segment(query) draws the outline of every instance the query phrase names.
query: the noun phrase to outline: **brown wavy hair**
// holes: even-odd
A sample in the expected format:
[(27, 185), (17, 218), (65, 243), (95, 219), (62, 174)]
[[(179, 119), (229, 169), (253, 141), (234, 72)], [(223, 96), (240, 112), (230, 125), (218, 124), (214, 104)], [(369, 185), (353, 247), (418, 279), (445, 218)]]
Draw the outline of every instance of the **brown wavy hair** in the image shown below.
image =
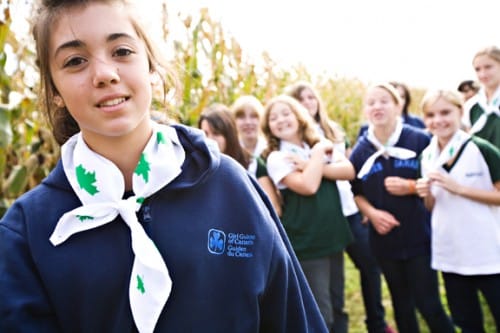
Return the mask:
[(316, 114), (313, 118), (319, 125), (325, 135), (325, 137), (335, 143), (341, 142), (345, 141), (345, 134), (340, 125), (330, 119), (324, 106), (324, 104), (319, 94), (312, 84), (308, 82), (304, 81), (300, 81), (286, 88), (286, 93), (300, 102), (301, 102), (301, 96), (302, 92), (306, 89), (310, 90), (314, 96), (318, 104), (318, 109)]
[(146, 32), (145, 28), (134, 15), (137, 12), (132, 5), (126, 0), (42, 0), (37, 2), (32, 23), (32, 34), (35, 41), (36, 51), (37, 56), (36, 63), (39, 69), (40, 81), (39, 101), (41, 110), (47, 119), (56, 141), (61, 145), (70, 137), (80, 131), (78, 124), (68, 111), (66, 107), (57, 107), (54, 102), (54, 98), (58, 93), (53, 81), (52, 75), (50, 71), (50, 53), (49, 46), (53, 27), (61, 15), (65, 14), (68, 10), (80, 7), (84, 8), (93, 3), (97, 3), (110, 5), (115, 4), (121, 4), (129, 14), (129, 18), (134, 29), (140, 39), (144, 42), (149, 63), (150, 71), (158, 73), (163, 83), (163, 93), (165, 98), (167, 91), (167, 84), (174, 86), (178, 83), (177, 79), (173, 73), (168, 67)]
[(283, 94), (273, 98), (266, 104), (262, 120), (261, 127), (268, 144), (267, 148), (262, 152), (262, 156), (267, 162), (267, 158), (271, 152), (279, 150), (281, 140), (272, 134), (269, 127), (269, 118), (270, 112), (274, 105), (278, 103), (283, 103), (288, 105), (298, 120), (299, 126), (299, 133), (303, 141), (307, 143), (311, 147), (321, 140), (315, 128), (311, 118), (308, 112), (300, 102), (291, 96)]

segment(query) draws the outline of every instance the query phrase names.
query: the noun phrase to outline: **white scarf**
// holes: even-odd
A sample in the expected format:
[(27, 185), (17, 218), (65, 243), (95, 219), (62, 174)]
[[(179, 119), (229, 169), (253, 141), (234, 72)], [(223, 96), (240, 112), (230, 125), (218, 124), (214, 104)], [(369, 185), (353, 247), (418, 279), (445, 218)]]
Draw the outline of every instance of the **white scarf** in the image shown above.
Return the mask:
[(430, 171), (436, 171), (442, 166), (455, 157), (458, 153), (463, 145), (471, 136), (467, 133), (461, 130), (457, 130), (452, 137), (446, 145), (442, 150), (440, 150), (437, 137), (433, 136), (429, 145), (422, 153), (421, 166), (422, 172), (422, 176), (426, 177)]
[(500, 109), (499, 111), (500, 103), (500, 86), (499, 86), (492, 97), (490, 103), (488, 103), (487, 97), (484, 89), (482, 89), (473, 97), (475, 102), (479, 104), (483, 111), (481, 115), (472, 126), (468, 133), (474, 134), (478, 132), (486, 125), (487, 119), (490, 114), (495, 114), (500, 117)]
[(402, 121), (399, 119), (397, 122), (396, 127), (394, 131), (389, 138), (385, 145), (379, 142), (374, 133), (374, 129), (373, 125), (369, 125), (367, 132), (367, 138), (378, 150), (370, 156), (365, 162), (358, 173), (357, 177), (361, 179), (370, 171), (376, 159), (381, 155), (393, 157), (399, 159), (410, 159), (415, 157), (416, 153), (413, 151), (405, 148), (399, 147), (395, 147), (395, 145), (398, 141), (400, 137), (403, 127)]
[(76, 233), (95, 228), (113, 221), (119, 214), (128, 226), (131, 233), (132, 249), (135, 255), (129, 286), (129, 295), (132, 313), (139, 332), (153, 332), (155, 325), (170, 294), (172, 283), (165, 263), (154, 242), (150, 239), (137, 219), (136, 214), (145, 199), (164, 187), (180, 174), (182, 164), (185, 158), (185, 153), (178, 140), (175, 129), (159, 124), (153, 123), (153, 134), (142, 154), (133, 176), (133, 196), (122, 200), (125, 189), (122, 173), (112, 162), (92, 151), (85, 143), (80, 132), (73, 136), (62, 146), (61, 154), (64, 171), (73, 189), (83, 205), (64, 214), (57, 223), (50, 240), (55, 247)]
[(279, 150), (283, 152), (290, 153), (292, 153), (299, 156), (302, 160), (309, 160), (310, 156), (311, 148), (304, 142), (303, 141), (303, 146), (299, 146), (293, 143), (287, 141), (281, 140), (280, 142), (280, 146)]

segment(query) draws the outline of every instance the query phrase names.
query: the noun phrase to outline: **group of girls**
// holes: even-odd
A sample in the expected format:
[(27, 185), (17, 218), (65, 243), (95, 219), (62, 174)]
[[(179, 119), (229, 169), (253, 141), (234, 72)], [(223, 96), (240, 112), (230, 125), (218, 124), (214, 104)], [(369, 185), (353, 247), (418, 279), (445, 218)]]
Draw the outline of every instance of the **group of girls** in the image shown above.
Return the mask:
[[(392, 330), (385, 321), (380, 292), (380, 268), (390, 291), (397, 327), (400, 332), (419, 332), (416, 310), (420, 312), (432, 332), (455, 332), (454, 324), (464, 332), (483, 332), (483, 320), (477, 291), (482, 292), (497, 324), (499, 320), (500, 281), (500, 172), (496, 167), (500, 161), (500, 154), (498, 150), (500, 85), (500, 54), (497, 47), (481, 50), (474, 58), (473, 64), (483, 88), (464, 105), (460, 95), (453, 91), (429, 91), (422, 100), (423, 121), (407, 112), (410, 99), (408, 87), (398, 82), (384, 83), (371, 86), (364, 95), (364, 111), (368, 121), (350, 154), (346, 153), (346, 140), (341, 128), (328, 117), (318, 94), (310, 83), (300, 82), (289, 87), (285, 94), (273, 98), (263, 107), (247, 107), (247, 114), (241, 106), (233, 109), (241, 144), (251, 151), (261, 178), (273, 182), (266, 189), (279, 212), (282, 222), (327, 325), (333, 332), (348, 332), (347, 315), (344, 310), (344, 270), (343, 255), (344, 249), (359, 270), (368, 332), (388, 332)], [(440, 298), (437, 270), (442, 272), (452, 319), (448, 317)], [(265, 142), (258, 136), (260, 120)]]

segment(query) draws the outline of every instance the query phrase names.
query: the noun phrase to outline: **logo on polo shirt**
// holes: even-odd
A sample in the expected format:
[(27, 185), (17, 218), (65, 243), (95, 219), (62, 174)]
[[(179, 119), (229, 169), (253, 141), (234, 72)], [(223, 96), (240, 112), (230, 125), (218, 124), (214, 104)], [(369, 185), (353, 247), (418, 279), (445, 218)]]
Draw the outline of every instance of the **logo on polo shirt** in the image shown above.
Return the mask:
[(208, 232), (208, 242), (207, 246), (209, 252), (216, 255), (220, 255), (224, 254), (229, 257), (240, 258), (249, 258), (253, 257), (253, 247), (255, 243), (256, 237), (254, 234), (231, 232), (227, 233), (218, 229), (210, 229)]

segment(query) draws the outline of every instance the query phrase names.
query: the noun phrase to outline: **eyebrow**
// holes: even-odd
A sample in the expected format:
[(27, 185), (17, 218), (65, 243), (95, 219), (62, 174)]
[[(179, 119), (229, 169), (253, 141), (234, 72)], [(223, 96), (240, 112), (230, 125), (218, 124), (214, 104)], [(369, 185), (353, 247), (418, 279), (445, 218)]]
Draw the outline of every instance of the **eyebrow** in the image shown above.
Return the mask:
[[(54, 56), (56, 57), (58, 53), (65, 49), (74, 48), (79, 48), (85, 45), (83, 41), (76, 39), (64, 43), (59, 46), (56, 50)], [(106, 42), (111, 42), (117, 40), (121, 38), (124, 38), (133, 40), (134, 38), (130, 35), (126, 33), (112, 33), (106, 38)]]

